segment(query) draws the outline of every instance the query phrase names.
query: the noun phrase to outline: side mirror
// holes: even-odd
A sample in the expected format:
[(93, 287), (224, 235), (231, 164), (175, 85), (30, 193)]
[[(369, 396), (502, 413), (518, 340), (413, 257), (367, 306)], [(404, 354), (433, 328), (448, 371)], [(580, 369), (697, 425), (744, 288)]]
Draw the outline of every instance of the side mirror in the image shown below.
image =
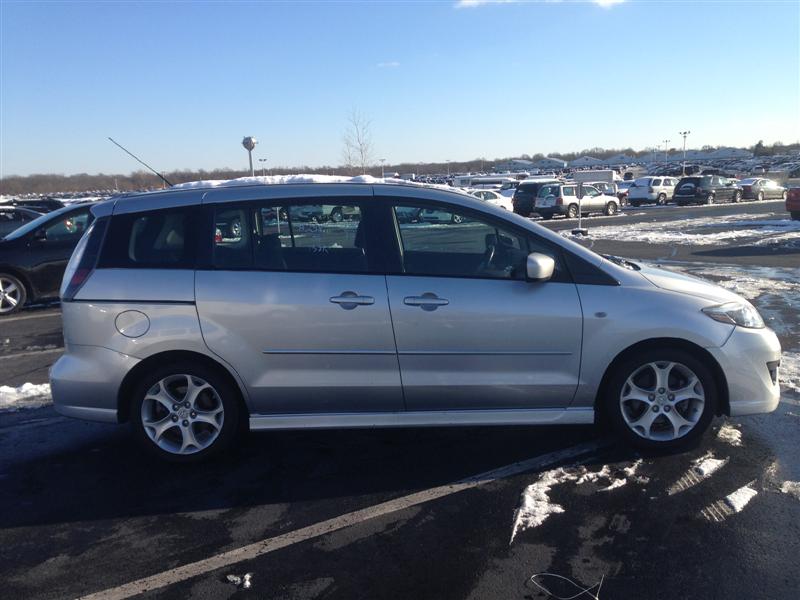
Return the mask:
[(35, 241), (45, 241), (46, 239), (46, 231), (44, 228), (40, 228), (33, 233), (32, 239)]
[(542, 282), (549, 280), (553, 274), (555, 266), (555, 262), (553, 258), (549, 256), (535, 252), (528, 255), (526, 263), (526, 274), (528, 280)]

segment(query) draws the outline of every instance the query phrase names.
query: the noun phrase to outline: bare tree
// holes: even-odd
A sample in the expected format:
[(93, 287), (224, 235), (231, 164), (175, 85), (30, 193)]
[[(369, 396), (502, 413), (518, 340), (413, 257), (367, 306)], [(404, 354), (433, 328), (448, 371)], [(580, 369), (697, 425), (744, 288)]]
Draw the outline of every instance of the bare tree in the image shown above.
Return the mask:
[(366, 174), (367, 170), (374, 162), (374, 156), (371, 132), (371, 121), (362, 113), (353, 108), (348, 115), (347, 126), (343, 138), (344, 147), (343, 152), (343, 159), (346, 166), (350, 168), (358, 168), (362, 174)]

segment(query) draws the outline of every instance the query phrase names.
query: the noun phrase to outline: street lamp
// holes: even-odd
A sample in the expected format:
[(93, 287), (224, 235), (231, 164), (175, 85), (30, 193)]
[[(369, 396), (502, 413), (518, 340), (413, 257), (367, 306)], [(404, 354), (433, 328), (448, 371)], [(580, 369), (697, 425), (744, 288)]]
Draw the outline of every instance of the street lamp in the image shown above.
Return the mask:
[(251, 171), (251, 176), (254, 176), (254, 171), (252, 157), (252, 153), (257, 143), (256, 137), (248, 136), (243, 138), (242, 143), (243, 147), (248, 151), (250, 171)]
[(678, 133), (683, 137), (683, 157), (682, 172), (682, 176), (686, 175), (685, 169), (686, 167), (686, 140), (687, 136), (692, 132), (687, 130)]
[(381, 163), (381, 178), (384, 179), (385, 177), (385, 166), (386, 158), (379, 158), (379, 162)]
[(265, 164), (267, 160), (267, 158), (260, 158), (258, 159), (262, 166), (262, 177), (266, 176), (265, 175)]
[(446, 159), (447, 167), (447, 173), (448, 179), (450, 176), (450, 159)]
[(668, 150), (668, 145), (671, 140), (667, 139), (663, 140), (663, 141), (665, 148), (665, 164), (668, 160), (667, 156)]

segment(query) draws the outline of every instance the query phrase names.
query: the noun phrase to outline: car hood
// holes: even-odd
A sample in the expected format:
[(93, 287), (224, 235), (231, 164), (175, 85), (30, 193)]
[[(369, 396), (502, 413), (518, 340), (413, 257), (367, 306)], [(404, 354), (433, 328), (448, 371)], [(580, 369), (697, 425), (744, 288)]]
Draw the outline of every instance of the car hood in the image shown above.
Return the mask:
[(705, 299), (717, 303), (721, 303), (733, 301), (742, 302), (746, 300), (729, 290), (702, 279), (647, 265), (640, 265), (640, 274), (652, 284), (662, 289)]

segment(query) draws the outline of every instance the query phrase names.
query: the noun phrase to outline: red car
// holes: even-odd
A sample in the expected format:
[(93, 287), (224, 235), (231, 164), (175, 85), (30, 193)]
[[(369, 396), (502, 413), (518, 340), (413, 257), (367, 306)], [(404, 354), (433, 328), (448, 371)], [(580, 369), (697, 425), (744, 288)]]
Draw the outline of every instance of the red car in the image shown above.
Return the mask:
[(788, 188), (786, 198), (786, 210), (790, 213), (793, 220), (800, 220), (800, 187), (796, 186)]

